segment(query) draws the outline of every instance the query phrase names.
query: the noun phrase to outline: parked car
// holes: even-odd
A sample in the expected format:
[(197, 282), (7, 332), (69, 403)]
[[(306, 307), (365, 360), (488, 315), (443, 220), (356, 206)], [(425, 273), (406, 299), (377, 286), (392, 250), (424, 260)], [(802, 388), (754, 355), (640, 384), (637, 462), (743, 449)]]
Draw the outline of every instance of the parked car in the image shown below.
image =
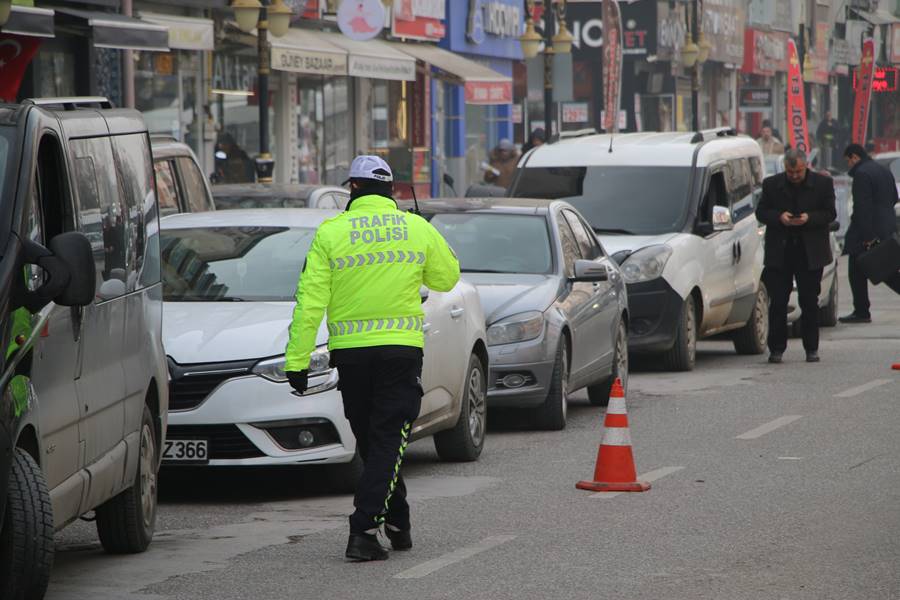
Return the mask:
[(209, 182), (201, 170), (195, 155), (189, 146), (168, 136), (153, 135), (150, 139), (157, 185), (157, 192), (161, 216), (185, 212), (207, 212), (215, 209)]
[(213, 186), (213, 195), (216, 207), (220, 209), (285, 208), (312, 208), (345, 210), (350, 198), (349, 190), (341, 187), (304, 184), (269, 184), (252, 183), (248, 184), (220, 184)]
[[(334, 210), (259, 209), (172, 216), (162, 220), (162, 256), (165, 306), (164, 335), (172, 383), (170, 426), (163, 457), (166, 464), (198, 464), (214, 466), (311, 464), (338, 465), (331, 474), (344, 488), (352, 485), (359, 466), (353, 434), (344, 415), (336, 370), (329, 365), (328, 332), (324, 321), (319, 331), (318, 348), (311, 360), (309, 390), (301, 400), (292, 393), (284, 372), (284, 352), (299, 274), (318, 225), (340, 213)], [(462, 282), (448, 293), (429, 292), (424, 297), (426, 343), (423, 374), (424, 395), (420, 414), (413, 426), (412, 438), (433, 435), (438, 455), (445, 460), (476, 460), (483, 446), (485, 433), (485, 401), (488, 360), (483, 316), (475, 289)]]
[(768, 293), (761, 281), (763, 249), (754, 213), (755, 198), (761, 191), (764, 161), (758, 143), (746, 136), (739, 136), (732, 130), (724, 129), (692, 133), (645, 133), (583, 136), (540, 146), (521, 159), (510, 194), (566, 200), (582, 213), (621, 267), (629, 297), (629, 342), (631, 351), (656, 354), (669, 370), (694, 369), (697, 339), (731, 331), (737, 353), (760, 354), (766, 349)]
[[(0, 478), (0, 598), (41, 598), (46, 588), (53, 556), (53, 534), (81, 516), (94, 510), (100, 542), (109, 553), (143, 552), (153, 537), (156, 515), (156, 482), (160, 444), (165, 435), (168, 400), (166, 364), (161, 339), (162, 310), (158, 234), (158, 213), (148, 132), (139, 112), (113, 109), (105, 98), (27, 100), (20, 104), (0, 104), (0, 189), (4, 228), (0, 230), (2, 293), (2, 330), (7, 337), (0, 381)], [(99, 234), (99, 249), (87, 238)]]
[(455, 200), (434, 200), (422, 204), (423, 215), (440, 231), (459, 257), (463, 279), (477, 287), (486, 319), (490, 362), (488, 406), (532, 409), (537, 427), (560, 430), (566, 426), (568, 393), (586, 387), (591, 403), (605, 405), (615, 376), (627, 381), (628, 354), (627, 349), (628, 310), (625, 285), (618, 266), (607, 254), (589, 226), (569, 203), (558, 201), (499, 198), (470, 198)]

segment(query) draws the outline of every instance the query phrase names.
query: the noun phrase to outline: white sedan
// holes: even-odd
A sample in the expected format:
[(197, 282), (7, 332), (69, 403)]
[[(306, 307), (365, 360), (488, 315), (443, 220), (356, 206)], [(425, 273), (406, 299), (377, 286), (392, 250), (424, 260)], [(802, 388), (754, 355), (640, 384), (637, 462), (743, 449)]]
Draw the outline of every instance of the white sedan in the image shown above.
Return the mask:
[[(168, 435), (164, 445), (164, 464), (236, 466), (303, 464), (333, 465), (328, 472), (336, 486), (349, 488), (361, 469), (354, 437), (343, 411), (336, 370), (330, 366), (325, 323), (319, 330), (318, 347), (312, 358), (308, 392), (300, 398), (292, 392), (284, 374), (284, 356), (297, 279), (317, 227), (339, 211), (304, 209), (263, 209), (175, 215), (162, 219), (161, 249), (164, 290), (164, 343), (168, 357), (171, 382)], [(483, 448), (486, 418), (485, 404), (488, 368), (483, 315), (475, 288), (461, 281), (450, 293), (423, 292), (426, 340), (423, 373), (424, 394), (420, 414), (414, 425), (412, 439), (433, 435), (438, 455), (445, 460), (476, 460)]]

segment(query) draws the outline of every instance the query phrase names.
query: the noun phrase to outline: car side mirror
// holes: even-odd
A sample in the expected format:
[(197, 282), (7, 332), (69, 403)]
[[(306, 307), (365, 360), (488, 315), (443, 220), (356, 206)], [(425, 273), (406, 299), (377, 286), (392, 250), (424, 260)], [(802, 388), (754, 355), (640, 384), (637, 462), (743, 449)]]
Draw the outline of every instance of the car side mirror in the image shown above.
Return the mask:
[(732, 230), (734, 226), (732, 212), (730, 208), (721, 206), (714, 206), (713, 209), (712, 219), (713, 231), (727, 231)]
[(829, 231), (834, 232), (838, 232), (840, 229), (840, 222), (836, 221), (832, 221), (829, 225), (828, 227)]
[(604, 264), (595, 262), (590, 260), (581, 259), (575, 261), (574, 270), (575, 275), (571, 280), (575, 282), (600, 282), (609, 280), (609, 274), (607, 268)]
[(425, 303), (428, 299), (430, 294), (430, 289), (425, 286), (421, 286), (419, 292), (421, 303)]
[(23, 280), (13, 293), (13, 302), (15, 308), (24, 307), (34, 314), (52, 301), (62, 306), (87, 306), (93, 302), (96, 282), (96, 273), (92, 247), (86, 236), (79, 232), (68, 232), (58, 235), (51, 240), (48, 248), (30, 240), (23, 241), (23, 263), (36, 265), (44, 271), (45, 281), (40, 287), (32, 291), (27, 289)]

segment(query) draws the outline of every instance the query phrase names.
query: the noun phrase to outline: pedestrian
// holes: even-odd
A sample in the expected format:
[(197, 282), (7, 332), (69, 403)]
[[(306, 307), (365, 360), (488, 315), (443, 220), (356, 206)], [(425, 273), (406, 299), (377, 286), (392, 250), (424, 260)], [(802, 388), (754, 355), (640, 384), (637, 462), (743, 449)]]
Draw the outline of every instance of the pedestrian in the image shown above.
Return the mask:
[(774, 137), (781, 141), (785, 140), (784, 139), (780, 131), (775, 127), (770, 119), (764, 119), (761, 123), (761, 128), (767, 128), (771, 129), (772, 135)]
[(504, 188), (508, 188), (512, 182), (519, 156), (515, 146), (509, 139), (504, 138), (499, 141), (497, 146), (490, 152), (489, 163), (490, 168), (485, 169), (484, 182)]
[[(381, 525), (394, 550), (406, 550), (412, 547), (409, 508), (400, 468), (413, 422), (419, 414), (422, 395), (421, 377), (424, 341), (420, 286), (444, 292), (451, 290), (460, 278), (457, 257), (434, 227), (417, 215), (400, 211), (393, 199), (393, 175), (387, 163), (377, 156), (358, 156), (350, 166), (351, 199), (345, 212), (321, 224), (309, 250), (297, 288), (297, 297), (286, 350), (286, 373), (292, 387), (301, 395), (307, 390), (310, 358), (323, 315), (327, 313), (331, 365), (337, 367), (345, 414), (350, 423), (364, 467), (355, 494), (346, 558), (359, 561), (384, 560), (388, 555), (375, 536)], [(365, 257), (354, 263), (345, 257)]]
[(785, 149), (784, 144), (774, 135), (771, 127), (763, 126), (761, 130), (761, 134), (757, 141), (761, 148), (764, 155), (779, 155), (784, 153)]
[[(871, 318), (867, 279), (857, 262), (858, 257), (881, 241), (887, 240), (897, 233), (896, 217), (894, 207), (898, 200), (897, 185), (890, 170), (871, 159), (867, 151), (860, 144), (850, 144), (844, 152), (852, 179), (852, 214), (844, 241), (844, 253), (849, 255), (848, 274), (853, 300), (853, 312), (838, 319), (844, 323), (871, 323)], [(900, 294), (900, 277), (894, 276), (884, 282)]]
[(829, 224), (836, 219), (835, 196), (832, 178), (814, 173), (808, 168), (806, 154), (799, 150), (793, 149), (786, 152), (784, 158), (784, 172), (766, 178), (763, 183), (763, 191), (756, 213), (758, 220), (766, 225), (764, 268), (763, 278), (770, 295), (768, 347), (770, 363), (780, 363), (787, 346), (787, 305), (794, 281), (796, 280), (801, 316), (802, 337), (807, 362), (819, 362), (818, 300), (823, 270), (833, 259), (829, 234)]
[(256, 179), (255, 163), (249, 156), (236, 142), (233, 136), (227, 132), (220, 135), (217, 145), (216, 160), (216, 171), (218, 182), (225, 183), (253, 183)]
[(837, 120), (832, 117), (831, 111), (826, 111), (816, 130), (816, 138), (818, 142), (822, 159), (819, 163), (827, 167), (831, 167), (835, 161), (836, 149), (836, 143), (840, 128)]
[(531, 134), (527, 142), (522, 146), (522, 154), (524, 154), (531, 150), (532, 148), (540, 146), (546, 143), (546, 136), (544, 128), (536, 128)]

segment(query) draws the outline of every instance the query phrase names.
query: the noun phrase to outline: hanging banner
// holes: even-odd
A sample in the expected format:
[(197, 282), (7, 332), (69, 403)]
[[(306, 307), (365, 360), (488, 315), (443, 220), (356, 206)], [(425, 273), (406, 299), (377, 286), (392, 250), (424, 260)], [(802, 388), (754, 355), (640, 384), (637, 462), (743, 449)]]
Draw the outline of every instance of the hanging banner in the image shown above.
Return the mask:
[(868, 119), (872, 90), (873, 80), (875, 72), (875, 46), (873, 38), (867, 38), (863, 43), (859, 72), (855, 94), (852, 128), (852, 142), (865, 145), (867, 133)]
[(801, 66), (796, 45), (793, 39), (788, 39), (788, 56), (789, 62), (787, 100), (788, 126), (788, 140), (792, 148), (800, 150), (808, 155), (810, 151), (807, 117), (804, 92), (804, 85)]
[(386, 12), (381, 0), (343, 0), (338, 9), (337, 14), (338, 27), (344, 35), (354, 40), (363, 41), (371, 39), (378, 36), (382, 30), (386, 19)]
[(619, 124), (616, 118), (619, 112), (621, 90), (623, 53), (622, 48), (622, 26), (620, 9), (616, 0), (604, 0), (602, 17), (604, 34), (603, 55), (604, 116), (602, 124), (604, 130), (608, 132), (618, 132)]

